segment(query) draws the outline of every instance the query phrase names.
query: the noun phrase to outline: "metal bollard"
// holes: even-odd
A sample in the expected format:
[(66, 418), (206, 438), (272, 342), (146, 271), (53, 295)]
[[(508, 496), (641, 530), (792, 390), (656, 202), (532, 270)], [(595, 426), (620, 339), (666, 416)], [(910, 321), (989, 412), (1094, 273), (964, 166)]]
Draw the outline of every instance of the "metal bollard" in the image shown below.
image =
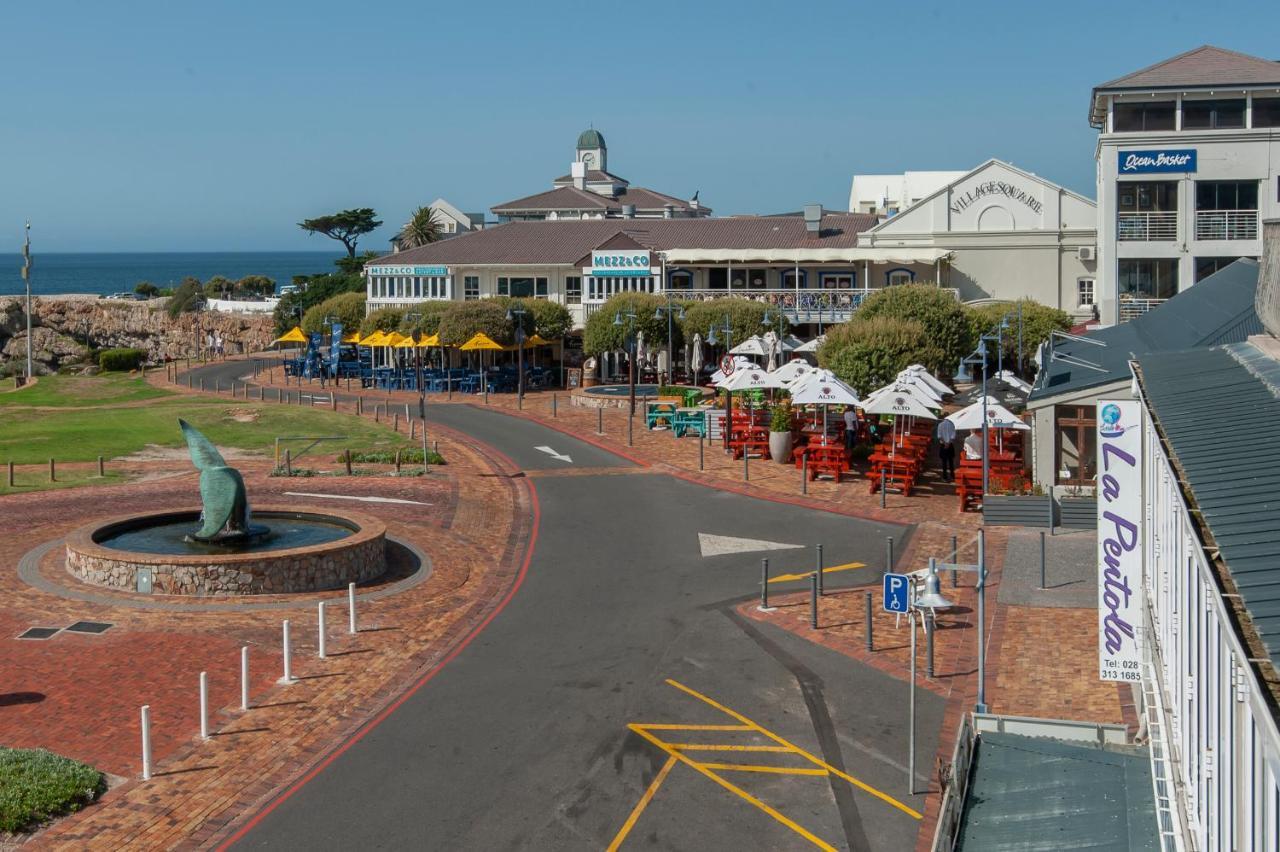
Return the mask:
[(352, 457), (350, 448), (347, 448), (344, 454), (344, 458), (346, 475), (351, 476), (352, 474)]
[(356, 412), (358, 416), (363, 414), (363, 396), (357, 396), (356, 401)]
[(336, 389), (331, 392), (330, 405), (331, 403), (331, 410), (337, 411)]
[(603, 424), (603, 407), (597, 407), (597, 435), (604, 435)]
[(10, 460), (7, 464), (7, 479), (8, 487), (15, 487), (14, 470), (14, 463)]
[(100, 455), (97, 457), (97, 461), (98, 477), (105, 477), (104, 462), (104, 457)]
[(416, 437), (416, 420), (411, 419), (409, 420), (410, 426), (410, 437), (413, 441)]
[[(957, 536), (951, 536), (951, 561), (954, 565), (959, 562)], [(958, 587), (958, 574), (957, 570), (953, 568), (951, 574), (952, 588)]]
[(872, 592), (867, 592), (864, 599), (865, 603), (865, 647), (868, 652), (874, 651), (873, 642), (873, 615)]
[(883, 468), (881, 472), (880, 493), (880, 508), (886, 508), (886, 495), (887, 491), (886, 487), (887, 483), (886, 478), (886, 474)]
[(812, 574), (811, 587), (811, 629), (818, 629), (818, 608), (819, 586), (818, 573)]
[(201, 739), (205, 740), (209, 739), (208, 719), (208, 683), (207, 672), (201, 671), (199, 677), (199, 697), (200, 733)]
[(807, 468), (807, 453), (802, 455), (802, 463), (801, 468), (802, 474), (801, 478), (802, 490), (802, 494), (807, 495), (807, 485), (808, 481)]
[(292, 477), (293, 473), (291, 461), (291, 453), (290, 449), (286, 448), (285, 453), (285, 470), (287, 476)]
[(761, 600), (759, 608), (762, 611), (770, 611), (771, 609), (768, 604), (769, 565), (769, 560), (763, 557), (761, 561), (762, 567)]
[(152, 772), (151, 761), (152, 757), (151, 750), (150, 727), (150, 710), (149, 705), (141, 705), (141, 737), (142, 759), (142, 780), (150, 780)]
[(558, 416), (558, 405), (557, 394), (553, 392), (552, 399), (551, 398), (552, 417), (555, 418)]
[(278, 682), (286, 685), (291, 684), (295, 681), (292, 676), (291, 659), (290, 624), (288, 619), (282, 621), (282, 645), (283, 673), (281, 678)]
[(705, 442), (702, 436), (699, 436), (699, 470), (703, 471), (705, 467), (705, 462), (704, 458), (705, 450)]
[(886, 537), (886, 571), (892, 572), (894, 565), (894, 546), (892, 536)]
[(319, 601), (317, 609), (318, 624), (317, 643), (318, 658), (322, 659), (326, 659), (326, 621), (325, 617), (326, 609), (326, 603), (323, 601)]
[(628, 416), (627, 435), (627, 443), (628, 447), (633, 446), (633, 436), (634, 412), (630, 412)]
[(241, 710), (246, 712), (249, 708), (249, 646), (242, 646), (241, 651)]
[(397, 411), (393, 416), (393, 430), (398, 433), (400, 420), (400, 415)]
[(206, 390), (205, 384), (205, 379), (202, 377), (200, 380), (200, 391), (203, 392)]
[(396, 473), (399, 474), (401, 471), (401, 450), (397, 449), (394, 456), (394, 464)]
[(49, 482), (56, 482), (55, 462), (54, 458), (49, 458)]
[(374, 410), (374, 417), (375, 423), (380, 423), (380, 406), (375, 405)]
[(924, 621), (926, 640), (926, 675), (929, 679), (934, 677), (934, 633), (936, 629), (936, 616), (932, 610), (926, 610), (924, 614)]
[(748, 450), (744, 445), (743, 450), (743, 474), (744, 482), (749, 482), (749, 454)]
[(1046, 589), (1046, 544), (1045, 531), (1040, 531), (1040, 589)]
[(824, 568), (823, 545), (817, 543), (815, 551), (816, 565), (815, 572), (817, 579), (817, 587), (819, 596), (824, 594)]
[(348, 632), (353, 635), (357, 633), (356, 608), (356, 583), (352, 582), (348, 584), (348, 601), (349, 617)]

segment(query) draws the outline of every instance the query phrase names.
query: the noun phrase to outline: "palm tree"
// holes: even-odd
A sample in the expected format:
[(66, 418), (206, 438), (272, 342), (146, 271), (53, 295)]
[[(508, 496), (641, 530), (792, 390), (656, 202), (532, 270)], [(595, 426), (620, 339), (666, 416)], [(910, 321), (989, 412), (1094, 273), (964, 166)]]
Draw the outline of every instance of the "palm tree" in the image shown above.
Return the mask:
[(413, 212), (409, 221), (402, 230), (399, 241), (401, 250), (420, 247), (440, 240), (442, 236), (442, 230), (433, 207), (419, 207)]

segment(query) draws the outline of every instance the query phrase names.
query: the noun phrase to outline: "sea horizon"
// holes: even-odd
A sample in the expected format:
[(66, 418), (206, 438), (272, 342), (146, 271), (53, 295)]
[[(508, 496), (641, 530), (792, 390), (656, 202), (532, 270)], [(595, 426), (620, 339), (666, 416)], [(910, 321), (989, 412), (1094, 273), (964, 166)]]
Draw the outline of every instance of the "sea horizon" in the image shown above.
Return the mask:
[[(265, 275), (275, 280), (278, 286), (290, 283), (294, 276), (317, 274), (333, 271), (333, 262), (344, 255), (341, 251), (292, 251), (124, 252), (62, 252), (32, 253), (31, 285), (33, 296), (51, 296), (73, 294), (105, 295), (118, 292), (131, 292), (139, 282), (148, 281), (159, 287), (176, 286), (184, 277), (193, 276), (205, 281), (218, 274), (234, 280), (249, 275)], [(21, 276), (22, 258), (20, 253), (0, 254), (0, 296), (22, 295), (26, 290)]]

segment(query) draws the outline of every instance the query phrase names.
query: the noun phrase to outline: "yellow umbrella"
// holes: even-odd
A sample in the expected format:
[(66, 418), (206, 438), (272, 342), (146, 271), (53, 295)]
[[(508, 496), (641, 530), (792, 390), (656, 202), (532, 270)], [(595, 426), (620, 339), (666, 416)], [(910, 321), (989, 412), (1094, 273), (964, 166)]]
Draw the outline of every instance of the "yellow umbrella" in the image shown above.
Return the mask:
[(353, 331), (345, 335), (341, 339), (341, 343), (348, 344), (346, 343), (356, 344), (360, 344), (360, 335), (358, 331)]
[(394, 344), (394, 348), (403, 348), (412, 349), (416, 347), (416, 344), (412, 336), (407, 336)]
[(505, 348), (493, 340), (482, 332), (479, 332), (459, 348), (463, 351), (484, 350), (492, 350), (501, 351)]
[(546, 340), (535, 333), (527, 338), (525, 342), (525, 346), (538, 346), (551, 345), (554, 341)]
[(383, 345), (386, 346), (395, 346), (405, 339), (404, 336), (395, 331), (393, 331), (386, 335)]
[(285, 334), (275, 340), (274, 343), (283, 343), (287, 342), (302, 343), (308, 342), (308, 339), (299, 327), (296, 326)]
[(360, 346), (371, 347), (386, 346), (386, 335), (380, 330), (372, 333), (364, 337), (360, 342)]
[(417, 345), (422, 348), (440, 347), (440, 344), (438, 334), (426, 335), (422, 335)]

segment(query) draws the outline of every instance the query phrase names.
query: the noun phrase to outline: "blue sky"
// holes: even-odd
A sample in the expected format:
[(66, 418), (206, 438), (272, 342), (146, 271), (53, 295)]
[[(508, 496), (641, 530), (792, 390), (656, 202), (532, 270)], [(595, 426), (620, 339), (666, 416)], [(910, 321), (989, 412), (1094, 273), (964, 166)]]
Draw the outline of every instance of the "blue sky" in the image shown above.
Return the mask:
[(7, 81), (0, 129), (0, 253), (16, 249), (24, 216), (33, 219), (33, 238), (43, 251), (301, 250), (331, 246), (296, 229), (299, 219), (346, 207), (371, 206), (389, 223), (366, 243), (378, 249), (411, 208), (442, 195), (469, 211), (542, 190), (567, 169), (576, 135), (591, 122), (608, 138), (611, 169), (638, 184), (685, 197), (695, 191), (720, 214), (780, 212), (813, 201), (844, 209), (852, 173), (968, 167), (994, 155), (1093, 197), (1093, 140), (1085, 115), (1091, 86), (1206, 42), (1276, 59), (1280, 3), (1233, 3), (1230, 14), (1194, 4), (807, 2), (521, 2), (515, 3), (63, 2), (6, 5), (0, 79)]

